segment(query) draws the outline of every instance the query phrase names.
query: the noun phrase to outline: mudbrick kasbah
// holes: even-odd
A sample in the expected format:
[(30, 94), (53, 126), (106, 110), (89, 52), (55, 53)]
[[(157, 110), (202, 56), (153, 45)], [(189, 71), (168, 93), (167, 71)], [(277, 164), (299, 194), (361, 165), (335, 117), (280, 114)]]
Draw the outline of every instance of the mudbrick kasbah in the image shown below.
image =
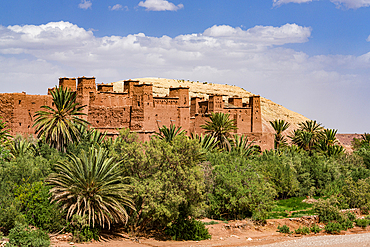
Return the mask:
[[(153, 96), (153, 84), (144, 84), (136, 80), (130, 80), (124, 81), (123, 90), (117, 91), (112, 84), (96, 84), (94, 77), (81, 77), (77, 78), (59, 78), (59, 87), (67, 88), (77, 93), (77, 102), (87, 106), (83, 109), (86, 116), (82, 116), (90, 123), (92, 127), (104, 132), (109, 136), (116, 136), (121, 128), (129, 128), (132, 132), (137, 132), (142, 141), (149, 140), (151, 135), (158, 131), (158, 127), (174, 125), (180, 126), (189, 133), (201, 134), (205, 131), (200, 127), (208, 120), (211, 113), (216, 112), (228, 113), (235, 122), (237, 128), (234, 133), (247, 135), (249, 140), (254, 140), (256, 144), (260, 146), (262, 150), (273, 148), (273, 135), (269, 133), (263, 133), (261, 113), (260, 96), (251, 96), (248, 103), (243, 103), (242, 98), (235, 96), (224, 100), (222, 95), (209, 95), (208, 99), (196, 97), (189, 98), (189, 87), (183, 87), (169, 88), (169, 94), (164, 97)], [(29, 95), (25, 93), (0, 93), (0, 116), (7, 122), (12, 134), (35, 134), (35, 128), (33, 128), (34, 116), (43, 104), (53, 108), (52, 97), (48, 88), (48, 95)]]

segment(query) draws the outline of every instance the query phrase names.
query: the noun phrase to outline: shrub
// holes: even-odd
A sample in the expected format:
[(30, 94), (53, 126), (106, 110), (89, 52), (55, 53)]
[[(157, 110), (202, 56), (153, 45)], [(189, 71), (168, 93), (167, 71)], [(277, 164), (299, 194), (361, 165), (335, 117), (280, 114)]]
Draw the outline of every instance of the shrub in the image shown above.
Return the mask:
[(286, 225), (282, 225), (284, 226), (278, 226), (277, 229), (278, 229), (277, 232), (290, 234), (291, 233), (290, 228)]
[(300, 226), (297, 230), (296, 228), (295, 232), (297, 234), (306, 235), (310, 233), (310, 228), (304, 226), (304, 227), (301, 228)]
[(310, 229), (311, 231), (312, 232), (316, 234), (320, 232), (322, 230), (318, 225), (314, 224), (315, 225), (312, 225)]
[(213, 167), (210, 178), (206, 178), (207, 190), (208, 216), (213, 217), (231, 219), (241, 219), (250, 216), (257, 221), (264, 222), (268, 216), (274, 205), (274, 199), (276, 192), (264, 178), (264, 176), (259, 172), (255, 166), (250, 164), (248, 160), (228, 153), (215, 153), (209, 155), (208, 159)]
[(339, 234), (342, 229), (343, 229), (341, 224), (337, 222), (329, 222), (325, 227), (325, 231), (330, 234)]
[(177, 222), (168, 228), (165, 232), (172, 237), (173, 240), (193, 240), (198, 241), (211, 238), (211, 236), (208, 231), (208, 230), (205, 226), (205, 224), (192, 218), (180, 218)]
[[(18, 202), (13, 200), (0, 206), (0, 227), (2, 231), (6, 234), (8, 234), (11, 229), (14, 228), (17, 223), (25, 224), (26, 222), (24, 215), (20, 212), (20, 207)], [(6, 204), (8, 205), (3, 205)]]
[(351, 221), (355, 221), (356, 219), (356, 214), (352, 212), (348, 212), (347, 214), (347, 218)]
[(49, 190), (47, 186), (42, 182), (35, 182), (31, 184), (26, 183), (17, 187), (15, 194), (16, 195), (16, 199), (20, 201), (21, 205), (21, 212), (24, 213), (26, 219), (29, 224), (34, 226), (39, 227), (46, 231), (53, 232), (61, 230), (66, 224), (65, 217), (64, 217), (55, 203), (49, 203)]
[(343, 217), (337, 205), (338, 201), (335, 197), (331, 197), (325, 200), (319, 199), (314, 205), (314, 209), (317, 214), (318, 214), (320, 222), (338, 221), (342, 221)]
[(93, 240), (93, 239), (98, 241), (99, 239), (99, 234), (100, 232), (98, 228), (94, 228), (90, 227), (88, 223), (87, 216), (83, 217), (78, 215), (73, 215), (71, 223), (70, 221), (69, 229), (68, 230), (72, 232), (73, 236), (73, 241), (78, 242), (85, 242)]
[(360, 227), (365, 228), (370, 224), (370, 220), (366, 219), (359, 219), (355, 220), (356, 225)]
[(8, 236), (9, 240), (9, 245), (12, 247), (18, 247), (22, 246), (33, 247), (46, 247), (50, 246), (50, 241), (49, 237), (44, 231), (40, 230), (33, 230), (28, 227), (28, 226), (21, 224), (16, 224), (16, 225), (10, 232)]
[(342, 222), (341, 221), (342, 229), (345, 230), (353, 228), (353, 222), (351, 220), (347, 219), (345, 220)]
[(370, 178), (364, 179), (360, 179), (356, 182), (354, 182), (352, 178), (349, 178), (345, 180), (345, 186), (343, 186), (343, 194), (347, 199), (348, 203), (350, 207), (354, 207), (361, 208), (362, 213), (366, 213), (369, 211), (370, 207)]

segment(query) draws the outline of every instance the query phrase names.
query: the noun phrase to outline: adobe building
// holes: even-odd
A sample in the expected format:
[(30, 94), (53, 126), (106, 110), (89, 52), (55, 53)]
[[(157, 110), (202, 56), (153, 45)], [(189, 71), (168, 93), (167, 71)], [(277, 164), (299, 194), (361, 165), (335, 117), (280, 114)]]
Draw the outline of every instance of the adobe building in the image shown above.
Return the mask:
[[(139, 135), (140, 139), (144, 141), (149, 140), (151, 135), (158, 131), (158, 127), (174, 125), (179, 126), (189, 134), (193, 133), (200, 134), (205, 132), (200, 126), (205, 124), (212, 112), (219, 112), (228, 113), (235, 122), (237, 129), (234, 134), (247, 135), (249, 140), (254, 140), (256, 144), (260, 146), (262, 150), (273, 148), (273, 135), (262, 131), (260, 96), (251, 96), (248, 103), (243, 103), (242, 98), (236, 97), (229, 98), (226, 103), (221, 95), (210, 95), (208, 99), (196, 97), (189, 98), (189, 88), (185, 87), (170, 88), (168, 96), (162, 97), (153, 97), (153, 84), (140, 84), (139, 81), (128, 80), (124, 82), (124, 92), (119, 93), (113, 91), (113, 85), (103, 83), (96, 85), (95, 78), (79, 77), (81, 78), (59, 78), (59, 87), (68, 88), (72, 91), (77, 93), (77, 102), (85, 106), (84, 111), (87, 115), (82, 117), (91, 123), (92, 127), (104, 132), (109, 136), (117, 136), (120, 128), (128, 128)], [(36, 128), (32, 127), (35, 119), (34, 114), (44, 105), (54, 107), (49, 88), (48, 95), (28, 95), (24, 93), (0, 93), (0, 116), (7, 122), (12, 134), (34, 134)]]

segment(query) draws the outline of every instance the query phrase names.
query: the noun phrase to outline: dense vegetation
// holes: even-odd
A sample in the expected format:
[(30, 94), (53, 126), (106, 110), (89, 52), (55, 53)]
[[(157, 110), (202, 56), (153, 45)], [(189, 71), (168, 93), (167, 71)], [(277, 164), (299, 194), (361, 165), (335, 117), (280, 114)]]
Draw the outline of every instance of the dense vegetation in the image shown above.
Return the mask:
[[(108, 138), (102, 133), (89, 127), (87, 122), (79, 118), (82, 107), (75, 103), (73, 93), (61, 88), (52, 93), (56, 107), (37, 112), (36, 124), (39, 135), (37, 139), (29, 136), (10, 136), (5, 122), (0, 120), (0, 231), (9, 237), (11, 245), (18, 246), (23, 242), (39, 242), (37, 246), (49, 246), (45, 232), (69, 231), (73, 233), (76, 241), (85, 241), (98, 238), (101, 230), (123, 225), (130, 234), (137, 234), (151, 230), (159, 231), (174, 239), (193, 239), (198, 240), (210, 238), (207, 229), (196, 218), (207, 217), (221, 220), (250, 218), (261, 223), (276, 213), (276, 199), (312, 196), (328, 198), (319, 200), (314, 209), (320, 216), (321, 221), (332, 222), (328, 227), (328, 231), (336, 232), (340, 223), (342, 228), (353, 226), (354, 217), (338, 213), (340, 208), (359, 207), (366, 214), (370, 209), (370, 137), (366, 133), (361, 140), (354, 140), (355, 151), (351, 154), (346, 154), (335, 138), (336, 130), (325, 129), (315, 121), (304, 122), (289, 136), (283, 135), (290, 123), (279, 120), (270, 123), (276, 131), (274, 150), (261, 152), (246, 136), (231, 136), (235, 127), (227, 114), (215, 113), (203, 127), (207, 135), (188, 135), (174, 126), (159, 128), (159, 132), (147, 142), (140, 142), (137, 135), (124, 128), (116, 139)], [(357, 221), (357, 225), (369, 225), (368, 221)], [(297, 231), (306, 234), (310, 230), (303, 228)], [(29, 229), (30, 225), (40, 229), (36, 231)], [(279, 231), (290, 231), (284, 228)]]

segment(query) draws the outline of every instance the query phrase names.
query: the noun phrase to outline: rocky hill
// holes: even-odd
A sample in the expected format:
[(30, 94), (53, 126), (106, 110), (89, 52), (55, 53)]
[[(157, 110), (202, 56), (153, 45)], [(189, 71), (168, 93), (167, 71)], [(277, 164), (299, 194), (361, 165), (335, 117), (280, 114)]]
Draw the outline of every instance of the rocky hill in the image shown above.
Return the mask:
[[(227, 101), (228, 97), (233, 96), (238, 96), (243, 98), (243, 102), (247, 102), (249, 97), (255, 95), (237, 86), (226, 85), (220, 84), (196, 82), (192, 81), (157, 78), (136, 78), (132, 80), (138, 80), (142, 83), (148, 83), (153, 84), (153, 95), (164, 96), (169, 92), (169, 87), (189, 87), (190, 97), (196, 96), (208, 98), (208, 94), (218, 94), (225, 95), (223, 99)], [(274, 132), (268, 121), (278, 119), (282, 119), (292, 124), (288, 131), (289, 133), (292, 129), (296, 129), (299, 123), (309, 119), (300, 114), (292, 111), (261, 96), (261, 102), (263, 125), (263, 131), (268, 132)], [(119, 92), (123, 92), (123, 81), (117, 81), (117, 82), (110, 83), (114, 85), (114, 91)]]

